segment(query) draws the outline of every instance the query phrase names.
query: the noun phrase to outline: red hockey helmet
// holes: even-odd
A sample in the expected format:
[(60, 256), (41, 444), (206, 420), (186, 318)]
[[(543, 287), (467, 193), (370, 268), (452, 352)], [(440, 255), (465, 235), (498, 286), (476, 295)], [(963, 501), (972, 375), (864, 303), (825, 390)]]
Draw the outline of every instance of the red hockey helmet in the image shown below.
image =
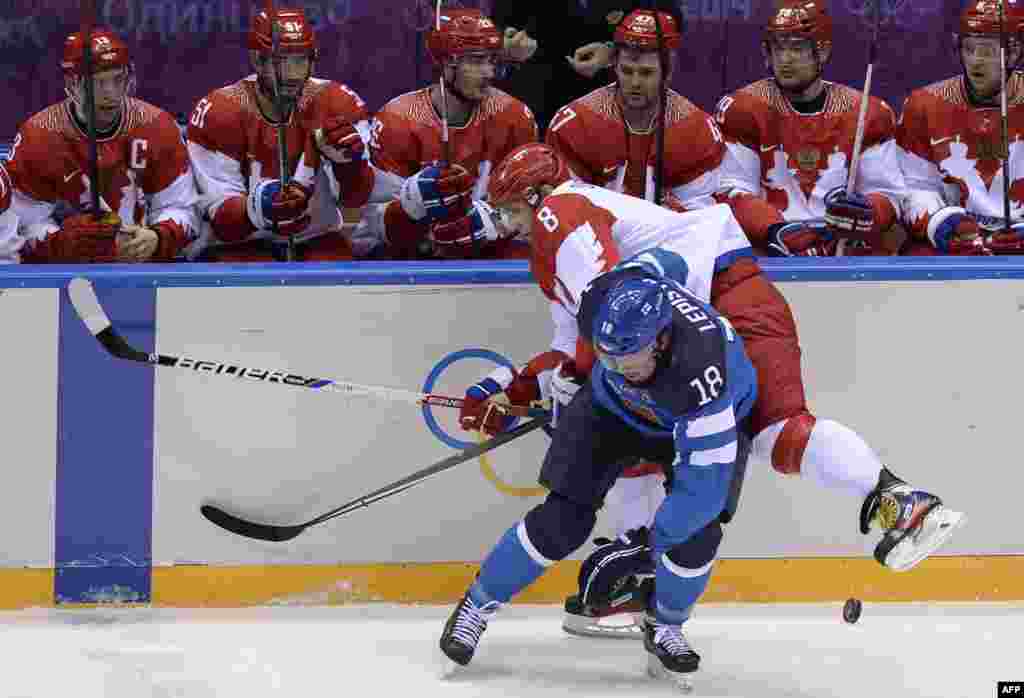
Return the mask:
[[(1000, 0), (971, 0), (965, 6), (960, 16), (959, 27), (959, 35), (985, 35), (999, 37), (1001, 33), (1000, 12)], [(1018, 35), (1024, 32), (1024, 7), (1019, 0), (1006, 0), (1003, 10), (1004, 20), (1007, 33), (1011, 35)]]
[[(91, 33), (91, 44), (93, 71), (95, 73), (117, 68), (132, 69), (128, 46), (108, 28), (95, 28)], [(61, 63), (62, 70), (66, 76), (79, 77), (83, 76), (85, 40), (82, 32), (76, 32), (69, 35), (65, 40)]]
[(429, 52), (434, 61), (442, 64), (456, 57), (466, 54), (480, 52), (497, 52), (503, 49), (503, 37), (492, 20), (484, 15), (477, 9), (442, 9), (439, 20), (440, 28), (431, 29), (426, 38), (426, 44)]
[[(618, 24), (614, 33), (614, 42), (617, 46), (646, 51), (659, 51), (659, 43), (654, 10), (635, 10)], [(675, 19), (670, 13), (659, 11), (656, 16), (660, 24), (664, 48), (672, 50), (682, 45), (682, 35)]]
[[(276, 9), (274, 14), (279, 33), (279, 52), (286, 54), (309, 54), (315, 59), (319, 55), (314, 34), (303, 9), (282, 9)], [(266, 56), (271, 55), (273, 48), (272, 23), (266, 10), (262, 10), (253, 17), (248, 36), (248, 48)]]
[(539, 205), (541, 198), (540, 188), (545, 185), (555, 187), (571, 178), (567, 163), (554, 149), (547, 145), (539, 143), (529, 143), (515, 149), (497, 166), (491, 176), (488, 191), (488, 202), (493, 206), (499, 206), (505, 203), (522, 200), (534, 207)]
[(774, 37), (799, 37), (813, 40), (819, 53), (831, 49), (833, 36), (832, 21), (827, 13), (822, 0), (783, 0), (778, 6), (765, 28), (764, 42), (766, 46)]

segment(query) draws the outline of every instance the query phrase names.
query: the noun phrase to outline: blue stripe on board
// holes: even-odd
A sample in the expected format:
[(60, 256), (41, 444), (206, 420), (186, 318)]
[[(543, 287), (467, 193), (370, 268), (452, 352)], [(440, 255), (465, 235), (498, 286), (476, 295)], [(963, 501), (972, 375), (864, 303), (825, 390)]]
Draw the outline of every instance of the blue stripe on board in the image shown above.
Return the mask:
[[(151, 589), (151, 543), (153, 488), (154, 381), (153, 368), (111, 358), (85, 328), (62, 290), (60, 304), (58, 443), (55, 519), (55, 603), (90, 603), (116, 601), (149, 602)], [(114, 289), (96, 288), (101, 302), (116, 320), (118, 328), (132, 345), (154, 352), (156, 291), (152, 289)]]
[[(454, 262), (363, 262), (307, 263), (93, 265), (60, 266), (56, 265), (0, 265), (0, 288), (39, 288), (64, 287), (74, 276), (85, 276), (94, 281), (97, 287), (194, 287), (249, 286), (516, 284), (534, 283), (526, 261)], [(910, 257), (771, 259), (758, 260), (773, 281), (931, 281), (989, 279), (1024, 279), (1024, 257), (1007, 256), (1003, 257)]]

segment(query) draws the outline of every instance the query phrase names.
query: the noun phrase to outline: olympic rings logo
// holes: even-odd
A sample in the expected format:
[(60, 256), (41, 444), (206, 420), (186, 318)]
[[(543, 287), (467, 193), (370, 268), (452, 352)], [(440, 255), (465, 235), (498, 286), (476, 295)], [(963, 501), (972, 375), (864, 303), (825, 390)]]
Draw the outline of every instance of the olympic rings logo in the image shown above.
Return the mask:
[[(431, 393), (441, 375), (452, 365), (459, 361), (467, 359), (480, 359), (492, 362), (496, 365), (514, 369), (514, 364), (501, 354), (487, 349), (477, 348), (468, 348), (453, 352), (442, 358), (429, 373), (423, 385), (422, 393)], [(480, 471), (484, 478), (494, 486), (497, 491), (508, 496), (519, 497), (533, 497), (547, 495), (547, 490), (541, 486), (527, 487), (519, 487), (506, 482), (498, 474), (486, 453), (479, 456)], [(452, 448), (461, 450), (474, 445), (474, 442), (460, 439), (448, 433), (438, 422), (430, 405), (423, 405), (421, 409), (424, 420), (429, 430), (441, 441)], [(486, 439), (482, 433), (476, 431), (478, 441), (482, 442)]]

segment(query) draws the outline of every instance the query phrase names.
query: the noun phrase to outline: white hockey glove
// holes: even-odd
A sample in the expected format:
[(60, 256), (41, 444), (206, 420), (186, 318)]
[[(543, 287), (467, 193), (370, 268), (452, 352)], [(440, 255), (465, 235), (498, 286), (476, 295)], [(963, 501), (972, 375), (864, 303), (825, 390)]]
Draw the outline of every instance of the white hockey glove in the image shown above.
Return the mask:
[(570, 359), (560, 364), (554, 372), (551, 378), (550, 388), (553, 405), (553, 413), (551, 423), (552, 428), (557, 425), (559, 413), (567, 407), (582, 386), (585, 379), (579, 377), (576, 370), (575, 362)]

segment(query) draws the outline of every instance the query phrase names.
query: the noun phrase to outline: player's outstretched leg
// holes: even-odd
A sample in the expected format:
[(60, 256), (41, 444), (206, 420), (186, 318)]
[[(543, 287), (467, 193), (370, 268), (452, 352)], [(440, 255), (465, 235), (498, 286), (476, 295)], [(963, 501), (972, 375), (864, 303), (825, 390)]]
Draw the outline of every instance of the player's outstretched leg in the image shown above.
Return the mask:
[(966, 521), (965, 515), (944, 506), (940, 498), (930, 493), (914, 488), (883, 467), (876, 487), (868, 495), (861, 508), (860, 521), (862, 533), (869, 533), (872, 524), (876, 524), (883, 530), (883, 536), (875, 549), (874, 556), (879, 563), (896, 571), (903, 571), (911, 569), (946, 542), (956, 528)]

